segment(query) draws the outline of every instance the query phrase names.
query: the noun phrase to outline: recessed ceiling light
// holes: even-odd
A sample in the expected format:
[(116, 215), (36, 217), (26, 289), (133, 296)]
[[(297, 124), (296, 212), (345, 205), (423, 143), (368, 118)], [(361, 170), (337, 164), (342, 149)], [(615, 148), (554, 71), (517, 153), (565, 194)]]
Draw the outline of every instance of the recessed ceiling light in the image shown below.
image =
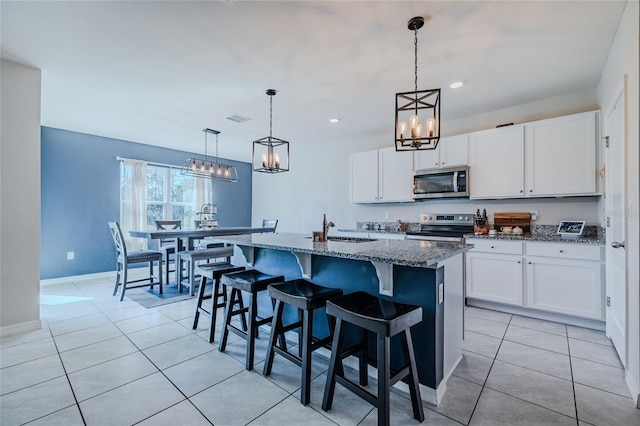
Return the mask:
[(454, 81), (456, 82), (452, 82), (449, 86), (450, 88), (454, 89), (462, 87), (464, 85), (464, 81)]
[(234, 113), (224, 118), (234, 122), (239, 123), (245, 122), (251, 120), (251, 118), (237, 114)]
[(339, 118), (331, 118), (328, 120), (332, 123), (337, 123), (341, 121), (341, 119)]

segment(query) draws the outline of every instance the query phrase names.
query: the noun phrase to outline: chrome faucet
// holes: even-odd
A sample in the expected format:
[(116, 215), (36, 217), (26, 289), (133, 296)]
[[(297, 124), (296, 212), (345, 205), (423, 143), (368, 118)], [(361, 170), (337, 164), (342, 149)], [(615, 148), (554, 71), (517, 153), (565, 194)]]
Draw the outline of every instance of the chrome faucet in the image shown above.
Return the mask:
[(323, 241), (327, 241), (328, 233), (330, 227), (335, 227), (335, 224), (332, 222), (328, 222), (326, 218), (326, 214), (324, 214), (323, 217)]

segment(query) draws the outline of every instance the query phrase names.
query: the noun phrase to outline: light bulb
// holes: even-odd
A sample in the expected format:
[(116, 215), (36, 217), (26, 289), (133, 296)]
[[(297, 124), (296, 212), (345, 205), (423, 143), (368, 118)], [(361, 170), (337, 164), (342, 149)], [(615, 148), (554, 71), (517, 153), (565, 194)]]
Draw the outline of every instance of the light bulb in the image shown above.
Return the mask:
[(407, 122), (403, 121), (404, 122), (400, 122), (399, 125), (400, 139), (404, 140), (406, 135), (407, 126)]
[(201, 164), (200, 169), (202, 171), (206, 170), (205, 169), (205, 165), (204, 160)]
[(418, 123), (414, 128), (413, 126), (411, 130), (412, 134), (412, 139), (419, 139), (421, 138), (422, 128), (422, 124)]
[(191, 170), (195, 171), (196, 167), (196, 163), (194, 159), (193, 161), (192, 159)]
[(262, 156), (262, 166), (263, 168), (267, 166), (267, 158), (265, 153), (263, 153)]
[(428, 120), (427, 118), (426, 125), (427, 133), (428, 137), (433, 137), (435, 132), (435, 119), (433, 118), (429, 118)]
[(416, 115), (412, 115), (409, 120), (409, 127), (413, 130), (419, 123), (419, 118), (417, 114)]
[(279, 154), (275, 154), (275, 168), (278, 169), (280, 168), (280, 158)]

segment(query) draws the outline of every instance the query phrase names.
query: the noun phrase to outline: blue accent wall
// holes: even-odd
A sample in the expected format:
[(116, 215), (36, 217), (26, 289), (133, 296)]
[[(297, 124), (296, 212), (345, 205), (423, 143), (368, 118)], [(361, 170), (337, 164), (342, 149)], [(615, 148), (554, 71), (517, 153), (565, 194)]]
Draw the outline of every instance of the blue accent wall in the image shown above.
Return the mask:
[[(40, 278), (45, 279), (109, 271), (115, 270), (115, 249), (107, 225), (108, 221), (119, 220), (120, 163), (116, 160), (117, 156), (180, 166), (192, 153), (42, 126), (41, 144), (41, 248)], [(252, 174), (250, 163), (225, 160), (237, 167), (240, 180), (236, 183), (213, 181), (213, 202), (218, 205), (218, 218), (220, 226), (251, 226)], [(66, 256), (69, 251), (75, 252), (75, 260), (67, 260)]]

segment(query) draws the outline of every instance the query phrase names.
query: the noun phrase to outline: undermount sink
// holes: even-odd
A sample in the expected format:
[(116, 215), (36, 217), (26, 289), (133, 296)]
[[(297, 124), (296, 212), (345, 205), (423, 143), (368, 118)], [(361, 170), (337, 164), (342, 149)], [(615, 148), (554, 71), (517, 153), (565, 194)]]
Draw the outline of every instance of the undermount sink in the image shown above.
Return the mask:
[(346, 242), (353, 243), (370, 242), (377, 241), (376, 239), (364, 238), (351, 237), (339, 236), (331, 236), (327, 237), (328, 242), (329, 241)]

